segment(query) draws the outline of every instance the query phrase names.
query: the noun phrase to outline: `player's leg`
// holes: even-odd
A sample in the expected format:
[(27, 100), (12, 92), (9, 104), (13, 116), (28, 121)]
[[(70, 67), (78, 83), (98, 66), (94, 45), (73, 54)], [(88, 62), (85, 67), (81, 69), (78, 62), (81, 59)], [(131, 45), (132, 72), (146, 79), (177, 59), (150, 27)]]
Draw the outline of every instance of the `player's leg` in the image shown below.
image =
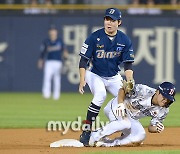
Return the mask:
[(54, 69), (53, 84), (53, 98), (54, 100), (58, 100), (60, 96), (61, 90), (61, 74), (62, 62), (55, 61), (54, 64)]
[(132, 145), (140, 145), (143, 141), (145, 139), (146, 135), (145, 131), (141, 124), (138, 120), (130, 119), (131, 125), (131, 127), (129, 135), (128, 135), (125, 137), (116, 138), (112, 143), (107, 143), (99, 142), (98, 145), (99, 147), (99, 145), (108, 147), (113, 146), (117, 146)]
[(94, 96), (92, 101), (88, 108), (86, 119), (85, 123), (86, 123), (88, 131), (87, 130), (82, 133), (80, 137), (80, 141), (86, 146), (88, 146), (90, 135), (91, 131), (90, 131), (92, 126), (92, 122), (95, 121), (96, 118), (99, 113), (101, 107), (106, 97), (106, 90), (103, 82), (101, 78), (97, 75), (89, 71), (86, 71), (86, 81), (93, 95)]
[[(116, 97), (118, 94), (119, 90), (123, 85), (122, 81), (123, 79), (119, 73), (118, 74), (114, 76), (109, 80), (108, 81), (107, 83), (106, 81), (106, 88), (112, 95)], [(109, 111), (110, 107), (108, 107), (108, 104), (104, 109), (104, 111), (105, 115), (109, 118), (110, 122), (112, 120), (109, 116), (108, 114), (110, 110)], [(114, 120), (114, 117), (113, 118)], [(122, 134), (123, 136), (123, 133)]]
[(119, 73), (118, 74), (114, 76), (110, 79), (109, 78), (107, 83), (106, 81), (106, 88), (113, 96), (117, 96), (118, 94), (119, 89), (123, 86), (122, 79), (123, 81), (123, 79)]
[[(104, 112), (106, 116), (109, 120), (109, 121), (113, 121), (118, 119), (115, 115), (115, 111), (112, 111), (117, 109), (118, 102), (117, 104), (118, 100), (117, 102), (117, 97), (116, 97), (114, 98), (108, 102), (104, 109)], [(125, 129), (127, 130), (123, 130), (121, 134), (121, 137), (126, 137), (127, 135), (128, 133), (129, 135), (129, 130)], [(113, 110), (111, 109), (114, 108)]]
[(49, 97), (50, 99), (51, 93), (51, 82), (53, 74), (52, 64), (51, 61), (47, 61), (45, 62), (44, 71), (43, 85), (42, 89), (43, 97), (48, 99)]
[(131, 123), (131, 140), (132, 144), (141, 144), (146, 137), (146, 133), (142, 125), (138, 120), (130, 119)]
[(108, 102), (109, 103), (105, 106), (104, 111), (106, 115), (110, 121), (110, 123), (106, 125), (106, 126), (101, 129), (97, 130), (99, 131), (92, 132), (90, 139), (89, 144), (91, 144), (91, 147), (94, 143), (94, 142), (98, 141), (102, 138), (108, 135), (110, 135), (118, 131), (119, 131), (123, 132), (122, 131), (130, 129), (131, 125), (130, 121), (129, 121), (128, 117), (127, 117), (123, 119), (121, 118), (123, 117), (118, 117), (116, 116), (116, 112), (115, 112), (118, 106), (118, 100), (117, 97), (114, 98)]
[[(109, 120), (110, 121), (118, 120), (120, 118), (115, 115), (115, 110), (117, 109), (118, 103), (118, 99), (117, 101), (118, 97), (116, 97), (114, 98), (108, 102), (109, 103), (105, 106), (104, 111), (105, 114)], [(124, 129), (121, 131), (121, 135), (120, 138), (122, 139), (126, 137), (130, 134), (130, 129)]]
[(94, 146), (95, 142), (99, 141), (101, 139), (106, 136), (108, 136), (116, 132), (121, 131), (126, 129), (130, 129), (131, 125), (131, 124), (128, 118), (123, 119), (114, 121), (113, 121), (108, 124), (101, 129), (98, 129), (98, 130), (91, 133), (91, 138), (90, 136), (89, 144), (90, 146)]

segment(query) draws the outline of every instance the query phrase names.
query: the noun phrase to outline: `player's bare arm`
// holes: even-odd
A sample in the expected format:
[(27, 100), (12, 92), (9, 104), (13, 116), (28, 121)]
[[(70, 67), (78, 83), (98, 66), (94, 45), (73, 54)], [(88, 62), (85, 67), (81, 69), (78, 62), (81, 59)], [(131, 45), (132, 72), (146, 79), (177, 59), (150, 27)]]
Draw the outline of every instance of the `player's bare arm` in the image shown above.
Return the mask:
[(133, 71), (131, 70), (126, 70), (125, 73), (126, 79), (127, 81), (134, 80), (133, 77)]
[(38, 62), (37, 66), (38, 65), (37, 67), (40, 69), (42, 69), (44, 64), (44, 60), (43, 59), (39, 59)]
[(118, 93), (118, 104), (123, 103), (123, 102), (125, 98), (125, 92), (124, 88), (120, 88), (119, 92)]
[(79, 91), (82, 95), (84, 92), (83, 86), (84, 88), (86, 84), (85, 79), (85, 75), (86, 71), (85, 68), (80, 68), (79, 70), (80, 78)]
[(64, 49), (63, 54), (63, 58), (66, 59), (68, 58), (69, 54), (68, 50), (66, 49)]

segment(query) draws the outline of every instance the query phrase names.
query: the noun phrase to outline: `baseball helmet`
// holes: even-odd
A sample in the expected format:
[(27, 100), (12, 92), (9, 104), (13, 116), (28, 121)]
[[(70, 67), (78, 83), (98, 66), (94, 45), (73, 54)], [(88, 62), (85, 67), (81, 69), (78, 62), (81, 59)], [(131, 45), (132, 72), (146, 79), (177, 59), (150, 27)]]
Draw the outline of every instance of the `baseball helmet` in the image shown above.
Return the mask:
[(159, 92), (166, 98), (171, 101), (169, 105), (173, 103), (175, 100), (174, 95), (175, 97), (176, 92), (175, 87), (172, 83), (168, 82), (164, 82), (162, 83), (158, 86), (158, 88)]

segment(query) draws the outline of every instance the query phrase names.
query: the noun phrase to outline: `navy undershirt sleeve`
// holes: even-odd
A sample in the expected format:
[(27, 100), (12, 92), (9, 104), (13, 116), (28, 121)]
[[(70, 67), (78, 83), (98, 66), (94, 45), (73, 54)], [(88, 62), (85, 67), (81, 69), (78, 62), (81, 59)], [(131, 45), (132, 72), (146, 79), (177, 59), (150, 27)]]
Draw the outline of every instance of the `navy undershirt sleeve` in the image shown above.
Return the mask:
[(124, 71), (128, 70), (132, 70), (132, 62), (124, 62)]
[(81, 58), (79, 64), (79, 68), (85, 68), (86, 69), (88, 63), (88, 59), (86, 59), (86, 58), (81, 56)]

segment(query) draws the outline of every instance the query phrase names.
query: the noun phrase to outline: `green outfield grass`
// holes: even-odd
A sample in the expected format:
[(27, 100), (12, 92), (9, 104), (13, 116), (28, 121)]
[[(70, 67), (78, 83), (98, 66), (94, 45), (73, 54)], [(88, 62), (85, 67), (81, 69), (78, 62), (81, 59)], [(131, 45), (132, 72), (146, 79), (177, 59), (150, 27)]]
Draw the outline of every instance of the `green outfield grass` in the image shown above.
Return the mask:
[[(88, 106), (91, 102), (92, 96), (89, 92), (81, 96), (79, 93), (63, 93), (61, 98), (58, 102), (51, 99), (47, 100), (43, 99), (40, 93), (6, 93), (0, 92), (0, 128), (46, 128), (48, 121), (72, 121), (77, 120), (77, 116), (81, 116), (83, 121), (85, 118)], [(180, 94), (176, 94), (176, 102), (171, 106), (169, 114), (164, 123), (166, 126), (173, 127), (180, 127), (180, 111), (179, 113), (180, 105)], [(150, 118), (146, 118), (141, 120), (144, 126), (148, 126)], [(102, 107), (100, 114), (101, 121), (107, 121), (107, 119), (104, 115)], [(104, 108), (104, 105), (113, 97), (109, 94), (103, 106)]]

